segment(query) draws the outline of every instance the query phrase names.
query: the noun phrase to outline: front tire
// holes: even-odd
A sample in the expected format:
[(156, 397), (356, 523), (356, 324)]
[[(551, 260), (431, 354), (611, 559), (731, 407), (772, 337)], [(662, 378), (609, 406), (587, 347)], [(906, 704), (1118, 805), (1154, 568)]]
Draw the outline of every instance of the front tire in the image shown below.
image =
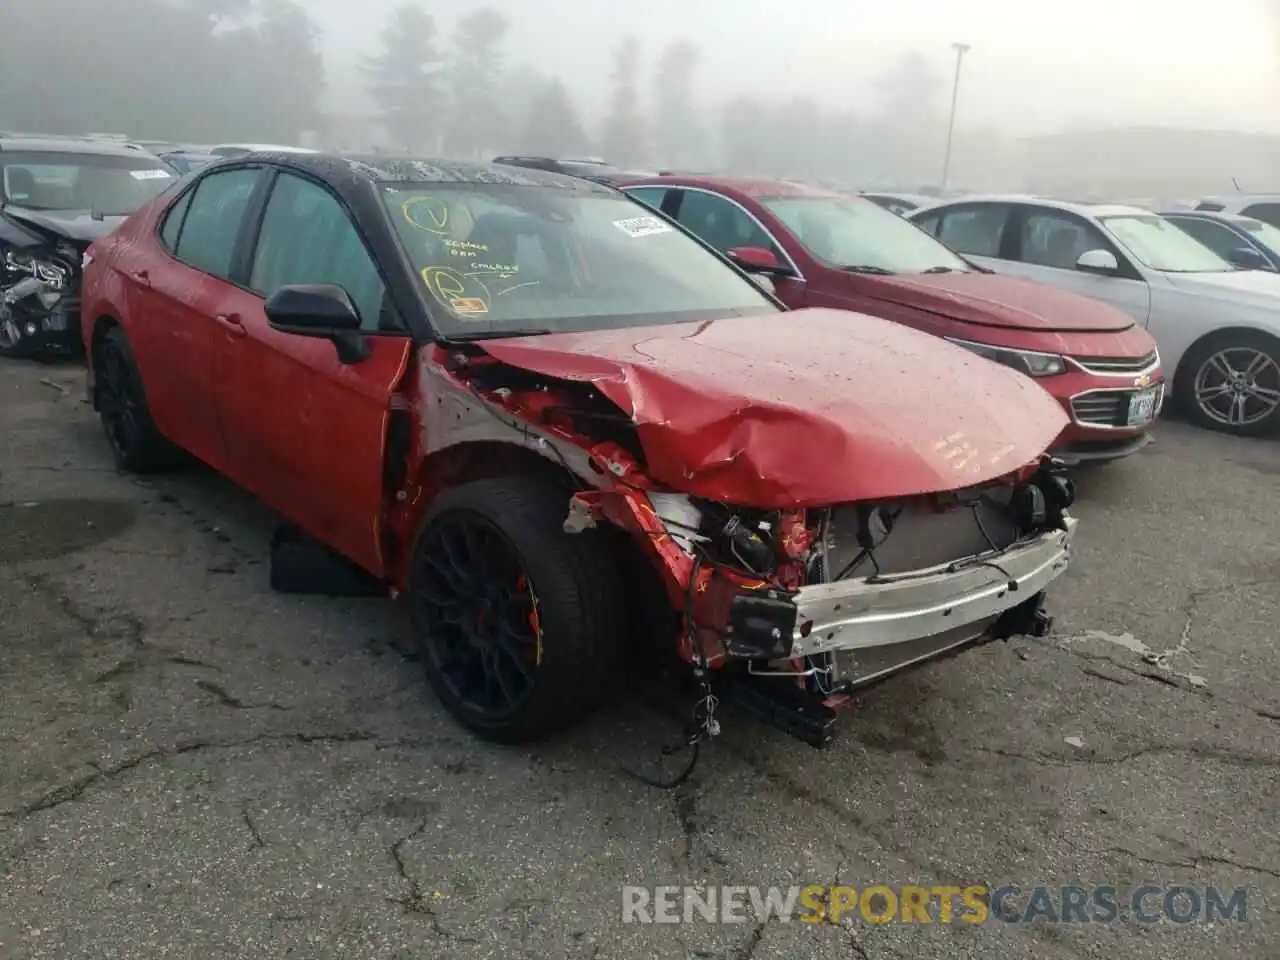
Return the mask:
[(562, 528), (572, 490), (528, 475), (479, 480), (444, 491), (430, 508), (420, 528), (411, 563), (409, 590), (415, 629), (427, 678), (442, 704), (463, 726), (490, 741), (513, 744), (542, 739), (588, 716), (611, 694), (626, 634), (625, 597), (615, 553), (602, 530), (570, 534)]
[(1240, 436), (1259, 436), (1280, 433), (1280, 340), (1258, 332), (1243, 331), (1214, 335), (1193, 346), (1188, 353), (1175, 386), (1181, 410), (1190, 420), (1203, 427)]
[(140, 374), (125, 332), (119, 327), (113, 327), (105, 333), (95, 351), (96, 385), (100, 418), (117, 467), (121, 470), (133, 473), (147, 473), (166, 469), (174, 463), (176, 451), (158, 431), (151, 416)]

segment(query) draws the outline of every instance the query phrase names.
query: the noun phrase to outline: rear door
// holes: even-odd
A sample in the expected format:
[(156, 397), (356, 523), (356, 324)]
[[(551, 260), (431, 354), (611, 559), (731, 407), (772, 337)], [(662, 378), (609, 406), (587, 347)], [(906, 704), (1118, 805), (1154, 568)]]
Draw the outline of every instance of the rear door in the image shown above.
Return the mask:
[(234, 252), (254, 190), (261, 185), (265, 168), (253, 166), (210, 173), (196, 181), (162, 217), (157, 238), (161, 251), (142, 245), (124, 249), (116, 263), (129, 287), (131, 344), (138, 354), (153, 417), (162, 434), (217, 469), (227, 472), (226, 450), (216, 411), (214, 349), (220, 331), (217, 319), (224, 296), (235, 291), (229, 280)]
[[(392, 391), (406, 369), (412, 343), (388, 295), (385, 280), (348, 208), (324, 183), (293, 172), (278, 171), (262, 208), (256, 238), (243, 253), (243, 292), (232, 312), (240, 332), (219, 340), (218, 412), (227, 436), (229, 463), (242, 482), (294, 523), (377, 575), (385, 574), (380, 536), (384, 509), (383, 450)], [(263, 304), (284, 285), (330, 283), (344, 287), (360, 312), (371, 355), (356, 364), (342, 365), (331, 342), (279, 333), (269, 327)]]

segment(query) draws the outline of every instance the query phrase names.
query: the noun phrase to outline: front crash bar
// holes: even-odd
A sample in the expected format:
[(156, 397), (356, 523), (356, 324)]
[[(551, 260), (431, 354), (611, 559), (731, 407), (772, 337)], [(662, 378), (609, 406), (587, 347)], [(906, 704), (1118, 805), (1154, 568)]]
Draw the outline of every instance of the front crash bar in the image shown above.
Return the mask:
[(1038, 593), (1067, 570), (1077, 519), (1064, 515), (1065, 530), (1054, 530), (1003, 551), (956, 563), (950, 563), (907, 574), (886, 575), (882, 580), (855, 579), (803, 586), (793, 596), (797, 609), (791, 653), (794, 658), (817, 654), (896, 644), (936, 636), (970, 624), (988, 621)]

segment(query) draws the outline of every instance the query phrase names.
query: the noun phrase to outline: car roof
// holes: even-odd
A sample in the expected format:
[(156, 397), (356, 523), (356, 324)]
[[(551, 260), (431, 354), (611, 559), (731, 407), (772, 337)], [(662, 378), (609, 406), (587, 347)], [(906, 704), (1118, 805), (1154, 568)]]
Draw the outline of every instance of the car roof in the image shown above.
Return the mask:
[(124, 141), (13, 135), (0, 134), (0, 152), (15, 151), (72, 153), (108, 156), (154, 157), (151, 153)]
[(1243, 193), (1226, 195), (1202, 197), (1196, 203), (1214, 203), (1230, 207), (1258, 202), (1275, 202), (1280, 201), (1280, 194), (1274, 193), (1260, 193), (1248, 194)]
[(274, 151), (261, 151), (223, 161), (241, 163), (250, 158), (261, 157), (329, 179), (352, 175), (380, 184), (424, 183), (499, 184), (556, 188), (577, 192), (611, 196), (617, 195), (613, 189), (589, 180), (553, 172), (495, 163), (460, 161), (435, 158), (352, 153), (301, 153)]
[(840, 197), (852, 196), (794, 181), (779, 179), (694, 175), (667, 174), (656, 177), (645, 177), (635, 181), (630, 181), (623, 186), (658, 185), (700, 187), (708, 189), (739, 193), (755, 199), (770, 197)]
[(1071, 212), (1086, 217), (1096, 217), (1135, 215), (1151, 216), (1153, 211), (1148, 209), (1130, 205), (1073, 201), (1028, 194), (973, 194), (939, 201), (911, 212), (912, 216), (929, 212), (945, 207), (960, 205), (996, 203), (1009, 203), (1028, 204)]
[(1161, 212), (1160, 215), (1166, 217), (1186, 217), (1200, 219), (1214, 220), (1237, 224), (1256, 224), (1265, 222), (1255, 217), (1233, 212), (1201, 210), (1172, 210)]

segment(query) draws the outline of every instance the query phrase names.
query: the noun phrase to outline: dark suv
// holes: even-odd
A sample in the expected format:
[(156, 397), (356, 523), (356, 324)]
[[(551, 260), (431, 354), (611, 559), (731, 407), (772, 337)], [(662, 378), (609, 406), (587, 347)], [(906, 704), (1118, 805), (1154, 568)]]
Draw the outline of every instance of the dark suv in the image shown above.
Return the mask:
[(83, 254), (92, 241), (113, 231), (126, 217), (172, 184), (178, 175), (156, 156), (118, 143), (100, 140), (0, 135), (0, 356), (22, 356), (40, 359), (76, 353), (79, 343), (79, 293)]

